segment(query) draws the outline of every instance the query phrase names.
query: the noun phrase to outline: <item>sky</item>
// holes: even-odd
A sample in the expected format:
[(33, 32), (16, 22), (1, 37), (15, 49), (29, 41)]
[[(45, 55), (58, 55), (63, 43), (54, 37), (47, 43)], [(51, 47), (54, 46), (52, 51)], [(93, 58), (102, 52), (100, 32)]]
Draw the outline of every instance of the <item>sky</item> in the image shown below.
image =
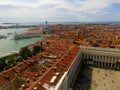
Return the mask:
[(0, 0), (0, 22), (43, 22), (46, 20), (50, 22), (96, 22), (113, 21), (120, 21), (120, 0)]

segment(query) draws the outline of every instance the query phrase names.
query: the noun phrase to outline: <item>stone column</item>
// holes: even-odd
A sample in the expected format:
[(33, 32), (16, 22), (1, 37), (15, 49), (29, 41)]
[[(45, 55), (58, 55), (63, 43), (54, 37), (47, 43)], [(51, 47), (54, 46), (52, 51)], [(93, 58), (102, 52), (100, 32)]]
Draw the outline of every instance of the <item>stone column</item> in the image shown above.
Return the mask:
[(102, 60), (102, 56), (100, 56), (100, 60)]
[(106, 66), (107, 68), (108, 64), (106, 61)]
[(93, 65), (95, 66), (95, 61), (93, 61)]
[(116, 69), (118, 69), (118, 64), (116, 64)]
[(101, 60), (103, 60), (103, 56), (104, 55), (101, 56), (102, 58)]
[(101, 66), (101, 62), (99, 62), (99, 66)]
[(88, 58), (88, 54), (86, 54), (87, 56), (87, 60)]
[(120, 65), (118, 65), (117, 69), (119, 70), (120, 69)]
[(113, 57), (111, 57), (111, 62), (114, 62)]
[(101, 68), (101, 61), (100, 63), (99, 61), (100, 65), (99, 65)]
[(113, 68), (113, 64), (111, 62), (110, 64), (111, 66), (109, 67)]
[(97, 66), (97, 61), (95, 61), (95, 66)]
[(98, 66), (100, 66), (100, 62), (98, 62)]
[(113, 64), (113, 69), (115, 66), (113, 62)]
[(105, 67), (105, 63), (103, 61), (103, 67)]
[(110, 67), (110, 63), (108, 63), (108, 67)]
[(92, 58), (95, 60), (95, 56), (94, 54)]
[(97, 67), (98, 65), (98, 60), (97, 62)]
[(114, 64), (114, 68), (116, 69), (116, 64)]
[(101, 66), (103, 67), (103, 62), (101, 62)]
[(106, 62), (104, 62), (104, 67), (106, 67)]

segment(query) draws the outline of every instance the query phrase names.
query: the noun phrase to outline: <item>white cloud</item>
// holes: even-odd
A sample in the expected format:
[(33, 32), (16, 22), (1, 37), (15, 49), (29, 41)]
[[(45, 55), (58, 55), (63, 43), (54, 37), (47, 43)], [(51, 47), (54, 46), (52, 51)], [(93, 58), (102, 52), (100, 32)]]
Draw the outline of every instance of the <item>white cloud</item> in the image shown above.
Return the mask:
[[(1, 17), (14, 18), (29, 18), (29, 19), (33, 18), (44, 19), (57, 20), (61, 20), (63, 17), (63, 22), (64, 20), (64, 18), (70, 19), (71, 21), (74, 20), (91, 20), (88, 16), (88, 15), (103, 16), (107, 13), (110, 12), (110, 7), (114, 4), (120, 4), (120, 0), (0, 0), (0, 6), (3, 7), (3, 5), (6, 9), (1, 8), (0, 11), (0, 19)], [(13, 7), (10, 9), (10, 6)], [(6, 7), (6, 6), (8, 5), (9, 7), (7, 7)], [(6, 11), (8, 8), (7, 13)]]
[(41, 5), (50, 4), (54, 4), (58, 2), (57, 0), (0, 0), (0, 5), (9, 5), (18, 6), (22, 6), (31, 8), (35, 8), (41, 6)]

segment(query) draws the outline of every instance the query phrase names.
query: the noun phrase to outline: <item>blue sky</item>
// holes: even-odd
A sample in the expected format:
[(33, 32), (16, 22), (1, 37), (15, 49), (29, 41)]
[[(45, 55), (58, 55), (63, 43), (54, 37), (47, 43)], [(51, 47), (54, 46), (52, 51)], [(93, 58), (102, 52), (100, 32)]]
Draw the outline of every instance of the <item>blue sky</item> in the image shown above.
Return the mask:
[(120, 0), (0, 0), (0, 22), (42, 22), (46, 20), (47, 20), (51, 22), (94, 22), (111, 21), (120, 21)]

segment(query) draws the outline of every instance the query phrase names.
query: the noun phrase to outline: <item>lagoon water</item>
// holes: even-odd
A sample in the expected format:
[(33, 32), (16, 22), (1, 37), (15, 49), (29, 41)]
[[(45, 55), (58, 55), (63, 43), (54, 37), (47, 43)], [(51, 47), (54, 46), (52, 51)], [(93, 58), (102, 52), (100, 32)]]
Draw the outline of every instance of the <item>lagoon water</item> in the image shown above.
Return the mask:
[[(24, 32), (28, 30), (28, 28), (18, 28), (14, 29), (0, 29), (0, 35), (5, 35), (8, 37), (5, 39), (6, 38), (0, 39), (0, 55), (3, 54), (16, 50), (18, 50), (22, 47), (27, 45), (31, 43), (33, 43), (39, 40), (42, 40), (42, 37), (33, 38), (25, 39), (17, 40), (13, 40), (13, 36), (15, 32), (19, 34)], [(13, 33), (10, 35), (6, 35), (9, 33)]]

